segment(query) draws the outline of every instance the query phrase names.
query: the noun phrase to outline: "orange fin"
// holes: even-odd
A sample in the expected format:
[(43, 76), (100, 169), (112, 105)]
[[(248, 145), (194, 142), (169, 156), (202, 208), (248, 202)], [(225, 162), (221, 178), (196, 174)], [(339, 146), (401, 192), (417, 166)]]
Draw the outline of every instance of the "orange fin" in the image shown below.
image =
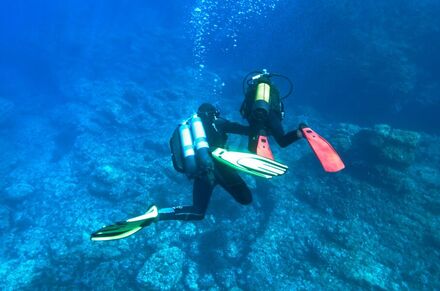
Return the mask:
[(271, 150), (269, 145), (268, 138), (265, 136), (260, 135), (258, 139), (257, 149), (256, 150), (256, 154), (263, 157), (273, 160), (274, 160), (273, 154)]
[(345, 168), (345, 166), (343, 162), (335, 150), (328, 141), (319, 135), (309, 127), (304, 127), (306, 128), (302, 128), (302, 132), (311, 147), (322, 165), (325, 171), (330, 172), (337, 172)]

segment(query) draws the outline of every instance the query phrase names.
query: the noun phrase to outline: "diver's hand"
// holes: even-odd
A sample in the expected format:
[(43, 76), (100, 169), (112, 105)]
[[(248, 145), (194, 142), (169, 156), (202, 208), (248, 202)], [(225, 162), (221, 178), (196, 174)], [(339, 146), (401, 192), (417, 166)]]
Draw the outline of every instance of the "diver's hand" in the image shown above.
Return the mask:
[(301, 122), (298, 127), (298, 129), (302, 129), (308, 127), (309, 127), (306, 123), (302, 122)]

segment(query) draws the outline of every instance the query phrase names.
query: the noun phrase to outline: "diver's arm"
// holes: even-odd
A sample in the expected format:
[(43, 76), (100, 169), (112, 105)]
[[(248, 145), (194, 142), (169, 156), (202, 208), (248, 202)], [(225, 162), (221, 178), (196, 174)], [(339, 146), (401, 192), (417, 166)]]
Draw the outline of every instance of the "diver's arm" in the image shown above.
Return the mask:
[(249, 135), (250, 131), (250, 127), (248, 126), (246, 126), (236, 122), (231, 122), (225, 119), (223, 119), (219, 126), (221, 126), (221, 130), (226, 133), (229, 133), (243, 135)]

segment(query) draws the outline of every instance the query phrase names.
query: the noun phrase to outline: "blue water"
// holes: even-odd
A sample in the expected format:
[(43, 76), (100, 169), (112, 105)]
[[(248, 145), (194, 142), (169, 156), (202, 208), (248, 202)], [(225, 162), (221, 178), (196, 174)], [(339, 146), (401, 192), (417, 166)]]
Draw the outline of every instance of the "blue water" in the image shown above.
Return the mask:
[[(201, 290), (392, 289), (431, 290), (440, 288), (440, 170), (440, 82), (439, 1), (359, 1), (219, 1), (213, 0), (183, 1), (38, 1), (4, 1), (0, 4), (0, 284), (1, 290), (107, 290), (112, 289), (146, 290)], [(193, 222), (161, 221), (122, 241), (92, 242), (89, 235), (99, 227), (143, 213), (153, 203), (163, 207), (191, 203), (192, 182), (173, 169), (167, 143), (176, 125), (195, 111), (202, 102), (216, 103), (225, 118), (245, 124), (238, 111), (243, 100), (242, 79), (250, 71), (265, 69), (288, 76), (294, 83), (293, 94), (285, 100), (286, 116), (283, 123), (286, 130), (295, 129), (300, 122), (306, 122), (334, 145), (346, 164), (346, 169), (336, 174), (325, 173), (304, 140), (283, 149), (271, 144), (275, 157), (291, 167), (286, 175), (269, 181), (243, 175), (253, 193), (253, 204), (241, 206), (219, 187), (215, 189), (205, 220)], [(230, 148), (246, 149), (247, 139), (230, 136)], [(282, 93), (288, 90), (286, 83), (277, 83)]]

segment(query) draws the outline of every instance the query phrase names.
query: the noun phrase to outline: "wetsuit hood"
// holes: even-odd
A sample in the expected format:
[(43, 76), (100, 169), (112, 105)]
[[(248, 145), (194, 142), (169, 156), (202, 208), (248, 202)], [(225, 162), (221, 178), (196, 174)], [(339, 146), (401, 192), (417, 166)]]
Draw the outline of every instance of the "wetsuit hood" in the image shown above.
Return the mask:
[(210, 123), (214, 121), (216, 117), (217, 118), (218, 118), (220, 114), (219, 110), (213, 105), (209, 103), (204, 103), (199, 106), (197, 113), (204, 123)]

